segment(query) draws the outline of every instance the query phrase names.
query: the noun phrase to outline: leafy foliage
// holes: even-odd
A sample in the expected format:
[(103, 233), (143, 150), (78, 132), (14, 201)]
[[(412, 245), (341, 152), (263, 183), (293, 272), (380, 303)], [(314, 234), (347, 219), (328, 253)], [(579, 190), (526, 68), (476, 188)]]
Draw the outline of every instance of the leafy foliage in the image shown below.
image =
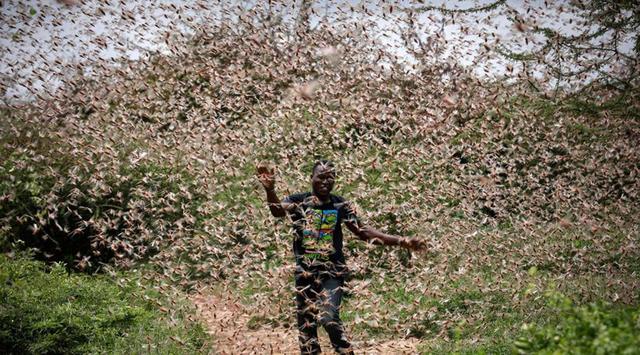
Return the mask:
[(187, 320), (187, 310), (176, 309), (176, 324), (171, 326), (155, 303), (163, 298), (157, 294), (141, 288), (137, 276), (120, 274), (117, 282), (109, 277), (68, 274), (63, 264), (55, 263), (49, 268), (41, 262), (31, 261), (23, 257), (15, 258), (0, 255), (0, 350), (4, 353), (39, 354), (58, 354), (113, 353), (122, 354), (160, 351), (165, 352), (206, 351), (206, 335), (199, 324)]
[(609, 304), (594, 303), (587, 305), (578, 306), (567, 297), (557, 292), (551, 292), (548, 296), (551, 308), (557, 311), (556, 315), (547, 324), (524, 324), (523, 331), (524, 335), (520, 336), (515, 343), (516, 349), (521, 353), (529, 353), (550, 354), (559, 353), (612, 354), (630, 354), (636, 352), (640, 345), (640, 340), (637, 335), (640, 331), (640, 312), (637, 307), (613, 306)]

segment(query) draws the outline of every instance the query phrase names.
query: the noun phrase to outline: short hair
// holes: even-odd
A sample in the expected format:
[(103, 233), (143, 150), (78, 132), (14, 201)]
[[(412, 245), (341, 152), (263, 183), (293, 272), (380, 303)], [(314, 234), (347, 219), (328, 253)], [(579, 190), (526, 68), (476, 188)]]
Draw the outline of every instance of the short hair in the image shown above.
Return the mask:
[(331, 169), (335, 174), (335, 167), (332, 161), (328, 160), (319, 160), (314, 163), (311, 173), (311, 175), (312, 177), (318, 167), (326, 167)]

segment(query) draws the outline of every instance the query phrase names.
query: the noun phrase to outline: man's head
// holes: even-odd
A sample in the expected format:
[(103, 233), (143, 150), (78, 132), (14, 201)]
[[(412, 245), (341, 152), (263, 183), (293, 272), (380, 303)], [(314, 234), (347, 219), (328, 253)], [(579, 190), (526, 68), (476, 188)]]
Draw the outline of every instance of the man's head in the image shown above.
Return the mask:
[(334, 166), (332, 162), (325, 160), (320, 160), (315, 163), (312, 170), (311, 180), (313, 192), (316, 196), (323, 200), (329, 197), (329, 195), (332, 190), (334, 186), (335, 178), (336, 175)]

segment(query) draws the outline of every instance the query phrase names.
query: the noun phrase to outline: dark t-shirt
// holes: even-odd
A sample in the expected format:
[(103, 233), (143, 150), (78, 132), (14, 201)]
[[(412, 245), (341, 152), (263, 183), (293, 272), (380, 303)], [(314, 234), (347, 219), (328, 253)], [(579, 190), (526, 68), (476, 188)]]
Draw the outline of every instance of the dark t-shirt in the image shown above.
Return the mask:
[(306, 268), (310, 266), (315, 267), (340, 270), (345, 270), (345, 260), (343, 252), (343, 237), (341, 225), (343, 221), (356, 221), (357, 217), (350, 205), (344, 198), (334, 195), (330, 195), (330, 202), (317, 204), (316, 199), (311, 192), (307, 192), (290, 195), (281, 202), (294, 204), (288, 210), (293, 222), (293, 227), (295, 231), (295, 237), (293, 243), (293, 249), (297, 265)]

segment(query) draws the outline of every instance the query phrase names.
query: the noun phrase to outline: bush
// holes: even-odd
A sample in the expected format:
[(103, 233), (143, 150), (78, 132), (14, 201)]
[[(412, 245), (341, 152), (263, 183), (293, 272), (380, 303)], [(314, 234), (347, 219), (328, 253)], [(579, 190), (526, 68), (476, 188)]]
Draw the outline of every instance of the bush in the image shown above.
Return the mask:
[(59, 261), (78, 270), (95, 271), (101, 264), (115, 262), (124, 265), (156, 253), (164, 240), (177, 232), (192, 230), (198, 221), (195, 217), (198, 207), (204, 200), (204, 195), (195, 191), (196, 183), (184, 169), (164, 167), (149, 161), (140, 162), (128, 160), (126, 152), (121, 152), (122, 157), (110, 160), (87, 151), (81, 151), (64, 142), (52, 138), (53, 134), (42, 136), (36, 132), (40, 129), (25, 126), (17, 129), (18, 134), (0, 139), (0, 155), (7, 157), (0, 164), (0, 247), (6, 251), (17, 243), (33, 250), (38, 258), (52, 262)]
[(162, 313), (153, 302), (160, 303), (160, 298), (139, 286), (140, 280), (133, 276), (129, 282), (124, 275), (119, 275), (123, 284), (119, 285), (104, 275), (90, 276), (79, 274), (68, 274), (64, 266), (58, 262), (47, 269), (44, 263), (23, 258), (12, 259), (0, 254), (0, 353), (64, 354), (87, 353), (141, 353), (161, 350), (168, 353), (191, 353), (203, 349), (207, 335), (198, 324), (185, 321), (185, 314), (177, 313), (172, 317), (176, 323), (173, 328), (165, 321), (161, 321)]
[(549, 294), (551, 306), (557, 311), (557, 317), (548, 324), (544, 325), (523, 325), (523, 334), (515, 343), (516, 350), (520, 353), (538, 353), (547, 354), (566, 353), (589, 354), (629, 354), (636, 353), (640, 347), (640, 309), (636, 307), (621, 307), (603, 303), (577, 306), (568, 298), (556, 292)]

